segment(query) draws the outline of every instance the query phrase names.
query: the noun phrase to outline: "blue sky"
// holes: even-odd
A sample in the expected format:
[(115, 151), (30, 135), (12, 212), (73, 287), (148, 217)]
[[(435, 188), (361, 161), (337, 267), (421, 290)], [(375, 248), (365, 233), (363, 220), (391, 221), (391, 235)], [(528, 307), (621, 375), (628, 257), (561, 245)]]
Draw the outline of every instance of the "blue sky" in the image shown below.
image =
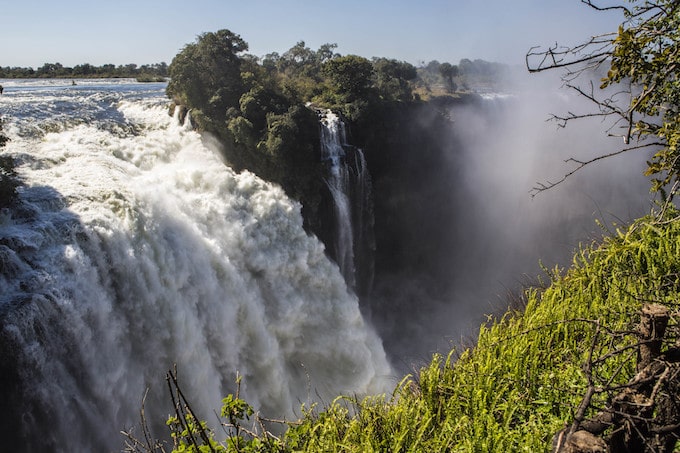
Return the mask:
[(282, 53), (301, 40), (314, 49), (325, 43), (336, 43), (340, 54), (356, 54), (369, 58), (376, 56), (394, 58), (416, 64), (436, 60), (456, 63), (462, 58), (476, 58), (513, 64), (522, 64), (526, 51), (533, 45), (572, 44), (592, 35), (616, 30), (621, 17), (615, 12), (597, 12), (576, 0), (349, 0), (339, 1), (317, 0), (183, 0), (110, 0), (105, 2), (89, 0), (27, 0), (4, 3), (0, 9), (0, 66), (38, 67), (47, 62), (73, 66), (77, 64), (147, 64), (171, 61), (184, 45), (195, 40), (199, 33), (227, 28), (240, 35), (250, 45), (250, 53), (259, 56), (272, 52)]

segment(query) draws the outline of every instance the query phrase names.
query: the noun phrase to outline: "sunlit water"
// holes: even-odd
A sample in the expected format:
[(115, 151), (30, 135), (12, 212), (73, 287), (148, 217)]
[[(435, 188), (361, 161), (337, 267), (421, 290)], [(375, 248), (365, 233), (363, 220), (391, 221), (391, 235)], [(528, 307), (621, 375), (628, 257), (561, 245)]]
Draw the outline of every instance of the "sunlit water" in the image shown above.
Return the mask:
[(43, 446), (69, 452), (118, 450), (123, 443), (119, 431), (137, 423), (143, 394), (148, 387), (147, 416), (161, 425), (171, 410), (163, 374), (177, 363), (179, 378), (198, 413), (211, 421), (223, 395), (232, 390), (236, 372), (243, 376), (241, 392), (267, 415), (291, 417), (302, 401), (329, 400), (338, 393), (378, 392), (386, 389), (392, 377), (380, 340), (361, 317), (356, 297), (348, 291), (338, 267), (326, 258), (322, 243), (303, 232), (300, 208), (278, 188), (247, 172), (234, 174), (190, 127), (168, 117), (164, 84), (138, 84), (130, 80), (28, 81), (0, 81), (5, 89), (0, 106), (10, 140), (5, 151), (16, 157), (22, 182), (19, 205), (0, 214), (0, 319), (4, 344), (13, 347), (24, 392), (8, 417), (20, 417), (24, 436)]

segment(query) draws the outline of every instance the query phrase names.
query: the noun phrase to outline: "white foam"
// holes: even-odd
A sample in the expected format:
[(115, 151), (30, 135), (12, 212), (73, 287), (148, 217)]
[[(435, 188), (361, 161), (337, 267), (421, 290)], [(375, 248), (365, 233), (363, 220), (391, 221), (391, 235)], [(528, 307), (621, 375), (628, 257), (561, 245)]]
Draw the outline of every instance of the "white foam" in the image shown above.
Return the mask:
[[(37, 218), (0, 223), (0, 235), (19, 241), (33, 237), (30, 249), (18, 247), (11, 259), (21, 261), (4, 297), (5, 304), (28, 294), (33, 299), (9, 328), (30, 356), (27, 381), (59, 415), (55, 436), (74, 452), (102, 445), (113, 448), (121, 443), (117, 431), (136, 422), (145, 386), (152, 387), (146, 410), (163, 420), (167, 402), (162, 374), (177, 362), (181, 381), (199, 413), (208, 418), (231, 387), (236, 371), (245, 377), (242, 390), (251, 403), (274, 416), (291, 415), (301, 402), (319, 395), (327, 401), (339, 393), (383, 392), (392, 374), (379, 338), (361, 317), (356, 297), (350, 294), (337, 268), (325, 257), (322, 243), (303, 232), (300, 208), (279, 189), (249, 173), (235, 174), (204, 144), (197, 133), (172, 122), (164, 108), (142, 101), (125, 101), (116, 105), (127, 121), (137, 126), (137, 131), (123, 136), (87, 123), (32, 139), (15, 138), (10, 148), (30, 154), (32, 163), (18, 168), (28, 185), (22, 196), (37, 209)], [(83, 423), (83, 418), (96, 421), (99, 434)], [(63, 209), (53, 201), (61, 196), (65, 202)], [(60, 336), (41, 341), (40, 335)]]

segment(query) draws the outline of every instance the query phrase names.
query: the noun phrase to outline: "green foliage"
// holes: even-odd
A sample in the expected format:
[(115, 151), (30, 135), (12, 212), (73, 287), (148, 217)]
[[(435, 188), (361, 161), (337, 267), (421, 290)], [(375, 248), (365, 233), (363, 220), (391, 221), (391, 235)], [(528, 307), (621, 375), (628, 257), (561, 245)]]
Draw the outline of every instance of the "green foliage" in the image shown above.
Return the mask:
[(456, 87), (453, 78), (458, 75), (458, 67), (452, 65), (448, 63), (442, 63), (439, 68), (440, 73), (444, 79), (447, 83), (449, 91), (455, 91)]
[(297, 105), (290, 108), (283, 114), (269, 113), (266, 117), (267, 127), (265, 136), (258, 146), (258, 151), (266, 155), (270, 163), (269, 171), (264, 174), (265, 178), (279, 182), (289, 195), (311, 208), (319, 203), (323, 172), (318, 153), (318, 120), (316, 115), (312, 110)]
[(323, 74), (328, 77), (331, 88), (331, 93), (336, 103), (340, 104), (347, 103), (367, 98), (369, 95), (369, 90), (372, 86), (373, 66), (371, 62), (365, 58), (354, 55), (348, 55), (328, 60), (323, 66)]
[[(195, 43), (188, 44), (173, 60), (170, 66), (171, 79), (167, 91), (174, 101), (189, 108), (195, 123), (200, 129), (215, 133), (223, 141), (226, 157), (236, 170), (246, 169), (282, 185), (290, 195), (304, 202), (318, 196), (305, 190), (317, 190), (319, 185), (308, 180), (321, 174), (318, 152), (318, 124), (308, 121), (308, 116), (293, 112), (310, 102), (319, 107), (331, 108), (343, 114), (346, 120), (357, 123), (380, 111), (387, 111), (390, 104), (415, 103), (417, 98), (413, 93), (419, 71), (409, 63), (378, 57), (371, 61), (355, 55), (342, 56), (335, 53), (336, 44), (325, 44), (313, 51), (302, 40), (282, 54), (272, 53), (260, 59), (245, 53), (247, 45), (239, 36), (227, 30), (215, 32), (202, 34)], [(307, 155), (318, 165), (314, 168), (305, 163), (305, 174), (295, 170), (292, 174), (283, 173), (282, 168), (293, 169), (293, 165), (281, 156), (293, 157)], [(295, 117), (305, 122), (293, 125), (289, 121)], [(447, 74), (454, 78), (455, 66), (448, 65), (452, 68)]]
[[(228, 450), (214, 440), (214, 432), (207, 430), (207, 423), (197, 421), (192, 413), (186, 413), (182, 419), (176, 416), (171, 416), (167, 421), (167, 425), (170, 429), (174, 445), (173, 452), (182, 453), (190, 453), (227, 452)], [(207, 433), (208, 441), (204, 441), (201, 437), (201, 433)], [(201, 441), (196, 440), (201, 438)]]
[(253, 408), (243, 400), (238, 398), (231, 394), (223, 399), (223, 405), (221, 411), (221, 416), (228, 418), (231, 422), (233, 424), (241, 420), (247, 419), (254, 414)]
[(652, 190), (658, 191), (669, 184), (679, 180), (680, 170), (680, 151), (677, 144), (680, 139), (680, 82), (678, 78), (678, 63), (680, 59), (680, 5), (677, 0), (661, 0), (653, 3), (636, 1), (631, 9), (626, 11), (628, 22), (620, 26), (616, 37), (613, 42), (610, 68), (606, 76), (602, 81), (602, 88), (629, 80), (639, 91), (630, 99), (627, 111), (628, 130), (625, 137), (627, 141), (633, 138), (640, 140), (650, 137), (659, 141), (660, 148), (648, 164), (646, 174), (654, 177)]
[(412, 89), (409, 82), (415, 80), (417, 76), (417, 72), (415, 67), (408, 63), (384, 58), (376, 58), (373, 60), (374, 76), (374, 84), (381, 99), (392, 101), (411, 101), (413, 98)]
[(240, 98), (244, 91), (244, 86), (241, 76), (241, 66), (242, 60), (239, 54), (247, 50), (248, 46), (240, 37), (228, 30), (220, 30), (214, 33), (205, 33), (201, 35), (196, 43), (186, 45), (182, 51), (175, 57), (169, 67), (169, 71), (171, 79), (167, 88), (167, 94), (174, 99), (176, 103), (183, 104), (192, 109), (201, 109), (215, 121), (223, 121), (226, 116), (227, 109), (231, 107), (238, 107)]
[(281, 94), (277, 93), (275, 89), (266, 88), (260, 85), (256, 85), (247, 92), (242, 95), (239, 101), (239, 107), (242, 114), (245, 117), (252, 123), (257, 131), (264, 132), (267, 127), (267, 114), (282, 114), (286, 112), (290, 106), (289, 101)]
[[(237, 376), (237, 390), (235, 394), (230, 394), (224, 398), (220, 415), (224, 421), (221, 425), (226, 436), (223, 441), (216, 440), (215, 432), (209, 428), (204, 421), (198, 421), (188, 405), (176, 407), (176, 415), (169, 417), (166, 423), (170, 430), (173, 443), (173, 453), (270, 453), (287, 451), (280, 440), (267, 431), (262, 421), (249, 404), (239, 397), (240, 382), (241, 376)], [(178, 398), (183, 400), (183, 395), (174, 374), (169, 376), (175, 387), (172, 391)], [(254, 415), (257, 419), (260, 428), (251, 430), (243, 426)], [(152, 447), (140, 450), (145, 451), (154, 450)], [(135, 439), (134, 445), (142, 444)]]
[(303, 104), (314, 99), (321, 94), (325, 88), (321, 68), (324, 62), (337, 56), (333, 51), (337, 46), (336, 44), (324, 44), (316, 52), (306, 46), (303, 40), (281, 55), (269, 54), (263, 59), (262, 66), (277, 79), (281, 92), (293, 103)]
[(247, 147), (254, 147), (256, 138), (253, 123), (243, 116), (235, 116), (237, 117), (230, 118), (227, 123), (227, 127), (230, 133), (231, 133), (236, 144), (243, 145)]
[(506, 65), (477, 59), (473, 61), (469, 59), (462, 59), (457, 65), (446, 62), (441, 63), (435, 59), (417, 68), (417, 79), (412, 83), (415, 85), (417, 94), (424, 100), (434, 96), (457, 96), (460, 91), (486, 91), (491, 90), (502, 91), (512, 87), (512, 78), (508, 76), (512, 73), (513, 69)]

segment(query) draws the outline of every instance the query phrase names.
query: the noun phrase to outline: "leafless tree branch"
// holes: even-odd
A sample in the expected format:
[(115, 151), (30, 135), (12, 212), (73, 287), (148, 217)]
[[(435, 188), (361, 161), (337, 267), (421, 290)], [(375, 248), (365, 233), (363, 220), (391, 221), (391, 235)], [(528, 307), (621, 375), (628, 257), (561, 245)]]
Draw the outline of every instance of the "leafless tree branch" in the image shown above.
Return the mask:
[(627, 8), (621, 5), (612, 6), (608, 6), (602, 7), (597, 5), (591, 0), (581, 0), (581, 2), (599, 11), (618, 10), (623, 10), (625, 14), (630, 15), (631, 11)]
[(576, 167), (562, 176), (561, 178), (556, 181), (537, 182), (530, 192), (532, 198), (544, 191), (551, 189), (567, 180), (570, 177), (583, 168), (598, 161), (626, 153), (627, 152), (645, 147), (651, 146), (651, 144), (646, 144), (622, 149), (620, 150), (598, 156), (588, 160), (583, 161), (575, 158), (570, 158), (565, 160), (565, 163), (572, 163), (576, 164)]
[[(625, 384), (613, 385), (599, 390), (595, 385), (595, 371), (604, 359), (614, 358), (617, 354), (613, 351), (599, 358), (594, 357), (603, 332), (596, 326), (583, 368), (587, 386), (571, 425), (555, 435), (553, 439), (553, 452), (577, 453), (599, 451), (618, 453), (637, 451), (643, 452), (668, 453), (673, 452), (680, 433), (680, 406), (673, 395), (680, 384), (680, 350), (675, 346), (667, 346), (665, 353), (661, 347), (662, 343), (672, 341), (666, 334), (669, 329), (677, 329), (674, 323), (669, 323), (672, 314), (666, 306), (655, 304), (645, 304), (642, 308), (636, 332), (638, 340), (634, 345), (637, 349), (636, 373)], [(603, 392), (610, 395), (604, 408), (599, 408), (593, 403), (595, 394)], [(587, 411), (598, 410), (592, 417), (586, 418)], [(630, 348), (619, 348), (619, 354)]]

